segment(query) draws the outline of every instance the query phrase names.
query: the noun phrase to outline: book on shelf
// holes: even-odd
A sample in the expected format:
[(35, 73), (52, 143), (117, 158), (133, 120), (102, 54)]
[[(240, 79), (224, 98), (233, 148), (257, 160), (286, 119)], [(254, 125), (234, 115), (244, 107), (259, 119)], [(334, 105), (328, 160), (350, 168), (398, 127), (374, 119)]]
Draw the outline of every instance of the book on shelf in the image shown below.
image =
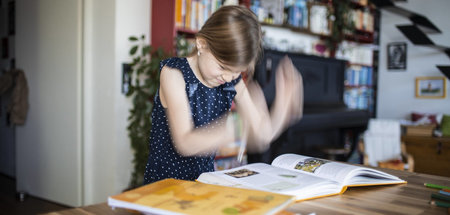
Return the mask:
[(298, 201), (334, 195), (341, 194), (349, 187), (396, 184), (406, 183), (407, 182), (393, 175), (375, 169), (322, 159), (294, 154), (283, 154), (274, 159), (271, 164), (259, 163), (250, 164), (228, 170), (212, 172), (202, 173), (197, 180), (204, 183), (260, 190), (295, 196), (295, 200)]
[(364, 87), (352, 88), (346, 88), (344, 92), (344, 102), (347, 106), (348, 108), (353, 109), (359, 109), (373, 111), (373, 109), (371, 105), (373, 102), (373, 90), (374, 89), (363, 86)]
[(182, 28), (191, 30), (196, 31), (200, 29), (206, 21), (216, 10), (222, 6), (221, 0), (176, 0), (175, 5), (175, 26), (178, 28)]
[(344, 102), (347, 106), (348, 108), (355, 109), (367, 109), (371, 112), (373, 110), (371, 105), (373, 101), (373, 89), (365, 86), (357, 86), (359, 87), (354, 87), (346, 88), (344, 91), (344, 97), (343, 95)]
[(346, 85), (353, 86), (371, 86), (373, 83), (372, 79), (373, 73), (372, 75), (373, 71), (372, 67), (356, 65), (352, 65), (347, 68), (345, 75)]
[(352, 10), (351, 13), (352, 20), (356, 29), (368, 32), (373, 32), (374, 30), (374, 18), (369, 9), (367, 8), (363, 9), (365, 10), (356, 9), (358, 10)]
[(369, 109), (369, 111), (373, 111), (371, 105), (373, 101), (373, 68), (368, 66), (352, 65), (347, 68), (345, 75), (345, 86), (343, 98), (345, 103), (349, 108), (356, 109)]
[(174, 179), (166, 179), (146, 185), (112, 196), (108, 197), (108, 206), (129, 209), (146, 214), (228, 214), (274, 214), (282, 210), (295, 200), (292, 196), (262, 191), (244, 189), (214, 185), (197, 182)]
[(183, 23), (182, 18), (183, 10), (183, 6), (185, 6), (181, 3), (183, 3), (182, 0), (176, 0), (175, 3), (175, 26), (178, 27), (182, 27)]
[(292, 0), (288, 1), (285, 1), (285, 9), (287, 12), (287, 24), (290, 26), (307, 29), (308, 27), (308, 13), (307, 0)]

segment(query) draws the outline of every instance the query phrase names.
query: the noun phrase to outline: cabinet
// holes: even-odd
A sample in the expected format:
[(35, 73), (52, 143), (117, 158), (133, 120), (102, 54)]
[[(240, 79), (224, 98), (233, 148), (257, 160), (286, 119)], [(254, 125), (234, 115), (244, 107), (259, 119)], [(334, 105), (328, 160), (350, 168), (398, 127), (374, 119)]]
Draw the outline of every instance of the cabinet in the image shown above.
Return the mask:
[(450, 177), (450, 138), (446, 137), (419, 136), (418, 136), (404, 135), (401, 140), (405, 143), (407, 152), (414, 157), (415, 164), (414, 168), (416, 172)]

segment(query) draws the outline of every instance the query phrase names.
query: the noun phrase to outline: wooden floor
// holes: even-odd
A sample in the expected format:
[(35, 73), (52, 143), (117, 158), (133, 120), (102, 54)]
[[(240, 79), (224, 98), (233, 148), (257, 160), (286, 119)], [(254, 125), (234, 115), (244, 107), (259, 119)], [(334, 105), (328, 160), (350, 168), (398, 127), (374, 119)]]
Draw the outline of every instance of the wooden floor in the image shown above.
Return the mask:
[(15, 180), (7, 176), (0, 174), (0, 215), (22, 215), (37, 214), (51, 212), (71, 208), (62, 205), (51, 202), (31, 196), (27, 196), (23, 202), (19, 201), (17, 197), (16, 190), (16, 184)]

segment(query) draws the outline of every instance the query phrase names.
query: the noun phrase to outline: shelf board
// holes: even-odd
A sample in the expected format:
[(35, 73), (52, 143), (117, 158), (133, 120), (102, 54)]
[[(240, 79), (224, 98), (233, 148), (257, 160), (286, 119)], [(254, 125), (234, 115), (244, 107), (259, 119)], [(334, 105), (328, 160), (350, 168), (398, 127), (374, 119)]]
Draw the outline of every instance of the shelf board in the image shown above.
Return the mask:
[[(373, 32), (362, 30), (355, 30), (355, 34), (353, 35), (345, 35), (345, 40), (350, 41), (358, 42), (361, 43), (372, 44), (374, 41), (373, 36)], [(261, 23), (261, 25), (266, 26), (280, 28), (288, 29), (294, 32), (313, 36), (318, 37), (321, 39), (325, 39), (329, 37), (329, 35), (325, 35), (312, 32), (309, 29), (296, 27), (285, 24), (279, 25), (275, 24)]]
[(372, 65), (366, 64), (356, 63), (352, 62), (348, 62), (348, 66), (359, 66), (370, 67), (374, 67)]
[(318, 37), (327, 37), (328, 35), (319, 34), (312, 32), (307, 28), (302, 28), (293, 26), (286, 24), (279, 25), (277, 24), (272, 24), (261, 22), (263, 23), (259, 23), (263, 26), (266, 26), (279, 28), (288, 29), (294, 32), (305, 34)]
[(351, 85), (345, 84), (344, 87), (347, 88), (360, 88), (364, 87), (369, 88), (373, 88), (374, 85), (360, 84), (362, 85)]
[(195, 30), (194, 30), (182, 27), (179, 27), (175, 28), (175, 29), (177, 33), (178, 33), (190, 35), (194, 35), (199, 31)]
[(356, 29), (354, 34), (350, 35), (345, 35), (345, 39), (350, 41), (354, 41), (360, 43), (372, 44), (374, 41), (374, 33), (370, 31)]

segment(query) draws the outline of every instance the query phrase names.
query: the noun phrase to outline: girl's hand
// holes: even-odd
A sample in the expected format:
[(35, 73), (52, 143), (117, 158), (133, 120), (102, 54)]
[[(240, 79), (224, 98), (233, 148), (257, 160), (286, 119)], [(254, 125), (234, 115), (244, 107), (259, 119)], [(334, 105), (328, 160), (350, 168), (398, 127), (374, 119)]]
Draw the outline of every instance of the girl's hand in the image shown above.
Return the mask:
[(303, 82), (302, 77), (291, 61), (286, 55), (280, 62), (277, 68), (276, 73), (276, 95), (274, 105), (273, 103), (272, 119), (275, 125), (281, 126), (282, 129), (297, 122), (302, 116), (303, 110)]

